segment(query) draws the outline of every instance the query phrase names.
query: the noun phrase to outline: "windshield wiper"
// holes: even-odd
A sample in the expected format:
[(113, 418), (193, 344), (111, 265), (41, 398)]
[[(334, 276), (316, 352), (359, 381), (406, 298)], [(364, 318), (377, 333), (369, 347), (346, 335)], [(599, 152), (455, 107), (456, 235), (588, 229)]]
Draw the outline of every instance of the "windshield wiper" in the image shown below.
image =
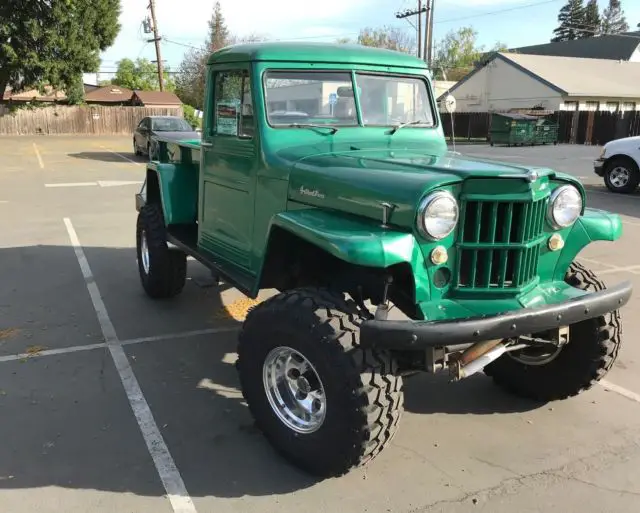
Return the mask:
[(406, 122), (395, 126), (391, 129), (390, 134), (391, 135), (392, 135), (397, 131), (402, 128), (411, 125), (426, 123), (422, 120), (413, 120), (415, 121)]
[(308, 124), (293, 123), (293, 124), (288, 125), (288, 127), (295, 128), (325, 128), (331, 130), (331, 133), (334, 134), (339, 130), (337, 127), (330, 125)]

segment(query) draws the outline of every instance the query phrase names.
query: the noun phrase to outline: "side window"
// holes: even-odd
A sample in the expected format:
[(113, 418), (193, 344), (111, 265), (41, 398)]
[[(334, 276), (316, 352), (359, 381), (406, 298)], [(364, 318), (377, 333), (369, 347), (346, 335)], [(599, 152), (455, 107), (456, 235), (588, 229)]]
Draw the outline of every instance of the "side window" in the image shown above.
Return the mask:
[(215, 88), (214, 92), (212, 134), (218, 136), (227, 136), (243, 138), (252, 138), (254, 134), (254, 120), (250, 79), (249, 73), (245, 70), (217, 71), (214, 80)]

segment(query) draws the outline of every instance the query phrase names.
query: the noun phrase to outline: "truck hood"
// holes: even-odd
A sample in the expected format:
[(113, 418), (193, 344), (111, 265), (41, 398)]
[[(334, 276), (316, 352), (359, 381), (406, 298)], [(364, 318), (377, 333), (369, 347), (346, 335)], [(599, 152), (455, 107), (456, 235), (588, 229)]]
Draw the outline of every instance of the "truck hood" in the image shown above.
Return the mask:
[(289, 185), (289, 200), (323, 208), (335, 209), (380, 220), (382, 215), (381, 202), (391, 203), (394, 207), (391, 222), (400, 226), (412, 226), (416, 206), (426, 192), (443, 185), (459, 184), (468, 178), (483, 178), (526, 179), (527, 173), (536, 172), (538, 177), (555, 175), (553, 169), (513, 165), (463, 156), (457, 153), (448, 152), (441, 155), (432, 155), (414, 150), (388, 150), (361, 150), (316, 154), (301, 158), (292, 164)]

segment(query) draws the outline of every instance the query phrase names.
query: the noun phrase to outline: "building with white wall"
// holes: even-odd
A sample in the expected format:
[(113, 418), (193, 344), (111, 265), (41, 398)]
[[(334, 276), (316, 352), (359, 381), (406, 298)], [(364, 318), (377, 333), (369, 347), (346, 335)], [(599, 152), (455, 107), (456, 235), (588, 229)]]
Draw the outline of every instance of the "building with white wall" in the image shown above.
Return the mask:
[(457, 83), (449, 92), (457, 99), (457, 111), (462, 112), (495, 112), (537, 107), (552, 111), (565, 110), (606, 110), (612, 112), (640, 110), (640, 62), (511, 53), (496, 53), (496, 54)]

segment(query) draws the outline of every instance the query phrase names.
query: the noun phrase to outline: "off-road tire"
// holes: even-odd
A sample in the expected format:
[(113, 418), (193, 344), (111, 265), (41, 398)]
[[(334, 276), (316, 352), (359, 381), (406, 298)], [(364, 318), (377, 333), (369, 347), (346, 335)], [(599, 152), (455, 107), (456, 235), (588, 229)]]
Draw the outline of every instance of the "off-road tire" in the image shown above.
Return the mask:
[[(589, 389), (605, 376), (615, 363), (621, 344), (622, 331), (620, 314), (617, 310), (602, 316), (582, 321), (570, 326), (570, 340), (553, 361), (539, 366), (528, 365), (515, 360), (506, 354), (485, 368), (485, 374), (491, 376), (497, 385), (518, 396), (541, 401), (548, 401), (565, 399)], [(595, 293), (606, 288), (603, 282), (590, 270), (577, 262), (572, 262), (565, 277), (567, 283), (577, 288)]]
[[(637, 188), (640, 182), (640, 171), (635, 163), (630, 158), (620, 158), (618, 157), (608, 162), (604, 170), (604, 182), (607, 188), (612, 192), (616, 193), (629, 194), (634, 192)], [(622, 167), (627, 169), (630, 175), (629, 180), (626, 185), (619, 187), (614, 186), (610, 178), (610, 174), (616, 167)]]
[[(359, 345), (359, 324), (365, 317), (353, 302), (326, 289), (309, 287), (291, 290), (272, 297), (250, 311), (242, 328), (239, 339), (237, 368), (244, 397), (258, 426), (272, 445), (284, 458), (308, 473), (324, 478), (342, 475), (373, 460), (395, 436), (403, 408), (402, 377), (397, 374), (397, 364), (387, 352), (364, 349)], [(326, 401), (326, 417), (320, 427), (310, 434), (300, 434), (285, 425), (274, 412), (269, 403), (263, 382), (263, 364), (268, 353), (277, 346), (287, 346), (301, 353), (315, 368), (324, 387)]]
[[(166, 230), (162, 211), (160, 205), (154, 204), (147, 204), (141, 208), (138, 217), (136, 231), (136, 249), (139, 273), (143, 288), (148, 295), (154, 299), (169, 298), (173, 297), (180, 293), (185, 285), (187, 265), (186, 254), (180, 250), (168, 247), (166, 239)], [(145, 272), (142, 260), (141, 249), (141, 237), (144, 232), (146, 236), (149, 256), (149, 273)]]

